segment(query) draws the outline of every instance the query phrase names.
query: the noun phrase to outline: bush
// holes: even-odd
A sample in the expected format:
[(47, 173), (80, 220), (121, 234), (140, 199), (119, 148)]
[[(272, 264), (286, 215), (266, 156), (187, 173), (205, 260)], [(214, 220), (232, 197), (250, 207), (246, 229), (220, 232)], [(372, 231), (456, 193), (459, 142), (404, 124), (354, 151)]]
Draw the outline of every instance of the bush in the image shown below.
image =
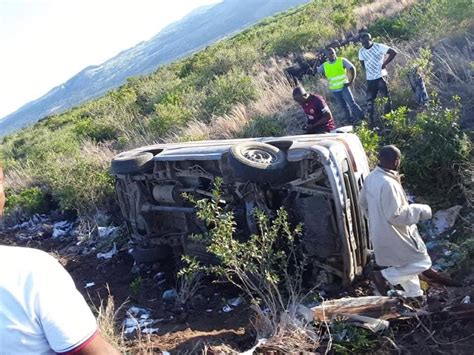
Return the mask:
[(272, 223), (262, 211), (254, 211), (259, 232), (245, 241), (240, 241), (234, 236), (234, 232), (236, 223), (232, 211), (226, 210), (225, 205), (221, 205), (221, 195), (222, 179), (216, 179), (212, 199), (195, 201), (191, 196), (186, 197), (197, 205), (197, 217), (204, 221), (209, 229), (207, 234), (193, 237), (207, 245), (207, 250), (219, 258), (219, 265), (206, 267), (205, 270), (222, 277), (241, 289), (251, 301), (252, 307), (257, 314), (260, 327), (257, 331), (263, 336), (273, 336), (289, 327), (295, 326), (296, 309), (304, 298), (302, 291), (302, 275), (304, 267), (304, 259), (296, 244), (296, 239), (301, 235), (301, 225), (292, 230), (289, 224), (285, 210), (280, 209)]
[(241, 72), (232, 71), (224, 75), (215, 77), (208, 90), (208, 94), (203, 103), (204, 108), (208, 115), (208, 117), (214, 115), (220, 116), (229, 112), (235, 104), (239, 103), (246, 104), (253, 100), (257, 97), (256, 87), (251, 78)]
[(38, 213), (45, 213), (48, 211), (49, 203), (49, 199), (44, 191), (43, 191), (38, 187), (29, 187), (31, 188), (26, 188), (16, 193), (11, 190), (6, 190), (6, 197), (5, 212), (8, 214), (19, 211), (28, 215), (32, 215)]
[(464, 133), (459, 125), (459, 117), (460, 107), (459, 100), (455, 98), (456, 106), (450, 109), (441, 106), (435, 103), (426, 111), (410, 118), (409, 111), (403, 107), (384, 117), (385, 122), (389, 129), (382, 136), (383, 144), (396, 144), (402, 152), (403, 156), (401, 169), (406, 176), (407, 182), (414, 187), (418, 193), (439, 198), (445, 204), (453, 202), (462, 195), (464, 174), (470, 163), (471, 145), (469, 137)]
[(370, 167), (375, 168), (377, 164), (378, 160), (378, 154), (380, 143), (380, 139), (377, 133), (368, 128), (367, 122), (366, 124), (365, 120), (362, 124), (355, 128), (355, 133), (359, 138), (367, 155)]
[(93, 119), (89, 117), (80, 121), (75, 124), (73, 130), (76, 135), (81, 138), (89, 138), (97, 142), (100, 142), (108, 140), (117, 139), (117, 132), (115, 128), (102, 121), (93, 120)]
[(155, 115), (150, 119), (149, 126), (150, 130), (158, 134), (163, 134), (173, 126), (183, 125), (186, 121), (190, 119), (193, 111), (183, 102), (183, 95), (179, 95), (175, 93), (166, 93), (160, 103), (155, 105)]
[(107, 206), (113, 198), (113, 179), (109, 173), (102, 167), (93, 161), (88, 160), (87, 157), (74, 156), (66, 158), (58, 156), (58, 160), (49, 162), (50, 164), (39, 176), (51, 189), (53, 197), (59, 202), (59, 205), (62, 210), (72, 210), (87, 215), (98, 206)]
[(244, 138), (257, 137), (280, 136), (284, 135), (286, 127), (287, 126), (283, 119), (279, 117), (261, 115), (254, 118), (239, 132), (238, 136)]

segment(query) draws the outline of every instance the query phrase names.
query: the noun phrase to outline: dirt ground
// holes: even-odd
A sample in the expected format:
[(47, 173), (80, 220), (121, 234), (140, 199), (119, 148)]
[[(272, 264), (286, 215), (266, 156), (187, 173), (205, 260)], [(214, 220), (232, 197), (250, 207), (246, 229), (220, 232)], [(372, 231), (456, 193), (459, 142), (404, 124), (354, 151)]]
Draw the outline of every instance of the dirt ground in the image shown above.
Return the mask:
[[(23, 241), (17, 238), (21, 231), (0, 231), (0, 244), (23, 246), (41, 249), (52, 254), (59, 259), (72, 276), (78, 289), (90, 304), (98, 307), (101, 302), (105, 302), (109, 294), (113, 296), (116, 310), (121, 306), (117, 316), (118, 325), (124, 319), (127, 309), (134, 306), (151, 310), (152, 319), (160, 320), (155, 327), (159, 328), (158, 333), (150, 336), (134, 345), (134, 341), (129, 342), (132, 352), (134, 347), (146, 345), (147, 350), (153, 350), (153, 352), (166, 351), (173, 353), (193, 353), (207, 345), (227, 345), (235, 349), (244, 349), (252, 347), (255, 336), (252, 332), (250, 310), (243, 304), (226, 313), (221, 310), (228, 300), (239, 296), (238, 290), (225, 284), (215, 285), (211, 284), (202, 289), (188, 309), (176, 309), (174, 304), (163, 301), (161, 297), (164, 291), (175, 287), (174, 280), (170, 277), (171, 271), (164, 265), (155, 264), (152, 268), (141, 270), (139, 274), (132, 273), (133, 261), (127, 250), (122, 250), (111, 259), (103, 260), (97, 259), (95, 254), (89, 255), (64, 255), (58, 252), (64, 248), (64, 242), (50, 238), (35, 238)], [(162, 271), (167, 275), (158, 280), (153, 276)], [(85, 284), (94, 282), (94, 287), (85, 288)], [(141, 280), (135, 283), (136, 287), (131, 287), (136, 279)]]
[[(143, 353), (143, 346), (150, 353), (159, 353), (164, 350), (173, 353), (200, 353), (205, 346), (217, 347), (225, 345), (241, 352), (254, 346), (255, 336), (252, 325), (252, 315), (245, 302), (227, 313), (222, 311), (228, 300), (239, 296), (238, 290), (226, 284), (216, 284), (208, 282), (186, 309), (178, 308), (172, 303), (168, 303), (161, 298), (164, 291), (175, 287), (175, 282), (172, 277), (173, 271), (167, 265), (158, 264), (140, 269), (138, 273), (134, 273), (134, 262), (126, 249), (121, 250), (113, 258), (104, 260), (97, 258), (95, 253), (87, 255), (69, 255), (64, 252), (64, 242), (52, 238), (38, 237), (26, 239), (19, 238), (22, 234), (21, 230), (0, 231), (0, 244), (25, 246), (38, 248), (55, 255), (71, 274), (78, 288), (91, 305), (99, 306), (101, 302), (106, 300), (110, 292), (114, 299), (116, 309), (121, 307), (117, 314), (118, 325), (124, 318), (127, 310), (133, 305), (151, 310), (151, 317), (159, 321), (155, 326), (159, 329), (157, 333), (143, 339), (131, 338), (128, 343), (131, 353)], [(457, 272), (453, 277), (462, 283), (463, 287), (449, 287), (431, 284), (429, 292), (430, 296), (429, 309), (439, 313), (435, 316), (408, 320), (404, 319), (391, 322), (389, 333), (372, 339), (377, 339), (376, 353), (465, 354), (471, 354), (474, 347), (474, 320), (472, 315), (467, 319), (450, 319), (438, 311), (448, 306), (459, 305), (466, 295), (474, 299), (474, 267)], [(338, 296), (360, 296), (371, 292), (368, 281), (363, 281)], [(93, 282), (94, 286), (85, 289), (85, 285)]]

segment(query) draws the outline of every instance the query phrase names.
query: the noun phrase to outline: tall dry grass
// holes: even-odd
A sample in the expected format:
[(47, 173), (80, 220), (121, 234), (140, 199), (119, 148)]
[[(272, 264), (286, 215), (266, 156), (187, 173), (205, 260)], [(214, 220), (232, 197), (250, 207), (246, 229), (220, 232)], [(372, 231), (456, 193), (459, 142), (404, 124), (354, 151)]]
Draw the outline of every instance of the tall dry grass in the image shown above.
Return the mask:
[(406, 8), (416, 3), (416, 0), (379, 0), (360, 6), (355, 9), (355, 13), (357, 21), (357, 27), (362, 28), (373, 22), (377, 19), (383, 17), (390, 17), (395, 15), (399, 13)]
[(283, 120), (287, 125), (286, 133), (294, 131), (293, 127), (295, 123), (299, 110), (293, 102), (291, 94), (293, 88), (284, 73), (280, 62), (276, 60), (272, 59), (267, 69), (255, 78), (258, 99), (254, 102), (247, 106), (239, 104), (234, 107), (229, 114), (213, 118), (210, 123), (205, 123), (195, 120), (186, 125), (183, 129), (170, 135), (164, 139), (167, 142), (176, 142), (184, 140), (223, 139), (229, 139), (241, 136), (243, 128), (248, 126), (255, 117), (262, 116), (271, 116), (276, 120)]

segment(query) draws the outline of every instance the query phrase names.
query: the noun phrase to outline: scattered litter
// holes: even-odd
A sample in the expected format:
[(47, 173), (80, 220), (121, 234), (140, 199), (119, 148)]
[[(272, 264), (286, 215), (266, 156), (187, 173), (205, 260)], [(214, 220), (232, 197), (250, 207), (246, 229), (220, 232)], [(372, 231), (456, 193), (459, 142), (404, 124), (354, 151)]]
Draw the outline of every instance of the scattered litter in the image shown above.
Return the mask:
[(348, 330), (344, 328), (338, 333), (334, 334), (335, 339), (339, 342), (343, 342), (347, 336)]
[(234, 309), (228, 305), (225, 305), (222, 309), (222, 310), (224, 313), (228, 313), (232, 311)]
[(242, 299), (240, 297), (236, 297), (238, 298), (235, 298), (228, 300), (228, 303), (230, 306), (237, 307), (242, 303)]
[(98, 227), (98, 236), (101, 238), (108, 238), (114, 236), (118, 232), (119, 228), (117, 227), (109, 226), (111, 227)]
[(58, 222), (53, 225), (53, 229), (52, 238), (57, 238), (65, 236), (71, 231), (73, 227), (73, 223), (72, 223), (68, 221), (62, 221)]
[(463, 206), (457, 205), (445, 210), (440, 210), (435, 213), (433, 217), (434, 229), (437, 236), (443, 233), (454, 226), (456, 220)]
[(102, 253), (98, 253), (97, 256), (98, 259), (111, 259), (116, 253), (117, 255), (117, 250), (116, 243), (114, 243), (112, 249), (108, 252)]
[(163, 272), (159, 272), (155, 274), (154, 277), (155, 280), (159, 280), (164, 278), (165, 277), (165, 273)]
[(212, 312), (214, 311), (211, 309), (208, 309), (205, 311), (209, 313)]
[(162, 351), (162, 355), (171, 355), (170, 352), (166, 351)]
[(263, 338), (261, 338), (257, 340), (257, 344), (255, 346), (248, 350), (241, 353), (238, 354), (240, 355), (253, 355), (257, 348), (263, 345), (267, 342), (267, 339)]
[(346, 317), (353, 325), (361, 327), (370, 330), (375, 333), (381, 331), (385, 330), (389, 328), (389, 322), (386, 320), (353, 314), (340, 314)]
[(172, 301), (176, 299), (177, 299), (178, 295), (176, 291), (177, 290), (171, 289), (169, 290), (167, 290), (163, 292), (162, 298), (163, 300)]
[(151, 319), (151, 311), (147, 309), (133, 306), (128, 309), (127, 314), (127, 318), (124, 319), (123, 324), (124, 329), (124, 334), (128, 335), (133, 333), (139, 330), (145, 334), (151, 334), (156, 333), (160, 330), (157, 328), (151, 327), (160, 321), (158, 320)]
[(141, 331), (144, 334), (153, 334), (158, 332), (159, 330), (159, 328), (146, 328)]
[(89, 288), (95, 286), (95, 282), (89, 282), (88, 284), (87, 282), (84, 288)]
[(464, 304), (469, 304), (471, 303), (471, 299), (469, 295), (467, 295), (462, 299), (461, 303)]
[(301, 316), (302, 316), (304, 320), (308, 323), (312, 321), (313, 321), (313, 313), (311, 309), (310, 308), (300, 304), (300, 305), (297, 306), (296, 313)]
[(436, 240), (425, 243), (428, 250), (433, 263), (432, 268), (437, 271), (444, 271), (453, 267), (459, 264), (464, 259), (465, 255), (463, 251), (457, 245), (444, 240)]

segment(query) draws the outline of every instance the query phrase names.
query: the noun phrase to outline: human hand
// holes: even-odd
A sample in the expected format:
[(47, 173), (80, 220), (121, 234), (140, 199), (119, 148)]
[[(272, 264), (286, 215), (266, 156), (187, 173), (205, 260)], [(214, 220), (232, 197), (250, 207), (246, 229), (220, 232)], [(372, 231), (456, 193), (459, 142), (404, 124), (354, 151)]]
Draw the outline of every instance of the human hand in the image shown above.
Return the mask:
[(381, 68), (384, 69), (386, 69), (386, 65), (387, 64), (383, 63)]

